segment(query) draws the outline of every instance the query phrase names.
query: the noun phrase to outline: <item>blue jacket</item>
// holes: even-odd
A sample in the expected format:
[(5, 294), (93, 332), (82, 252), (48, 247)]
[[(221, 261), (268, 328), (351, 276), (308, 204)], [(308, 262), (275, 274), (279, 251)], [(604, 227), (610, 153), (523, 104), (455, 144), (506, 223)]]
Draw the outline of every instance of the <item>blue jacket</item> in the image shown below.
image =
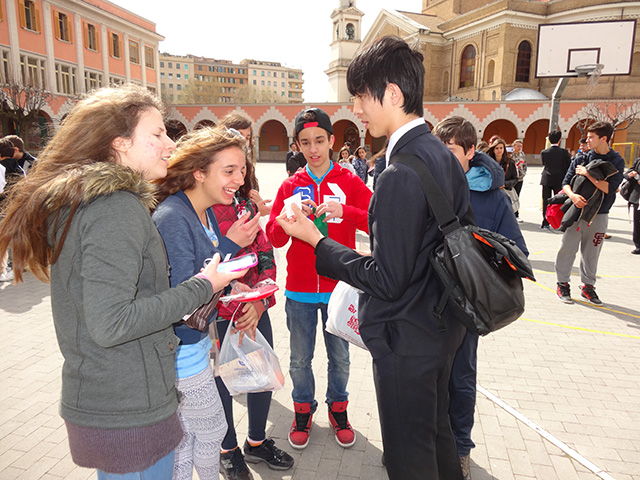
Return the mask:
[(470, 200), (477, 224), (480, 227), (500, 234), (516, 242), (517, 246), (528, 256), (529, 253), (511, 206), (511, 201), (501, 188), (504, 184), (504, 172), (496, 161), (483, 152), (477, 151), (471, 160), (466, 175), (470, 190)]
[[(163, 239), (170, 268), (170, 286), (174, 287), (199, 272), (205, 260), (212, 257), (217, 251), (223, 257), (229, 253), (233, 256), (237, 253), (240, 247), (226, 237), (222, 236), (214, 215), (212, 209), (207, 210), (210, 222), (219, 240), (219, 246), (215, 248), (205, 232), (201, 223), (185, 192), (180, 191), (165, 199), (157, 208), (152, 217)], [(178, 323), (174, 325), (175, 334), (181, 339), (183, 345), (196, 343), (209, 334), (207, 331), (202, 332), (191, 328), (184, 324)], [(213, 311), (209, 321), (216, 319), (217, 311)]]

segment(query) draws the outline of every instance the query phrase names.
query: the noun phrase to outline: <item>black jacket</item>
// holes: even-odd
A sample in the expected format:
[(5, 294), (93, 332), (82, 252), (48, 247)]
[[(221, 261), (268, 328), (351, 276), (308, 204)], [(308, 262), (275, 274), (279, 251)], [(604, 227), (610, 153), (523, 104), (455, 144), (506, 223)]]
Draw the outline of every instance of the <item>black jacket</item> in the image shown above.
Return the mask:
[[(594, 219), (595, 215), (599, 213), (606, 195), (599, 189), (584, 175), (574, 175), (571, 180), (570, 185), (573, 192), (582, 196), (587, 200), (587, 205), (582, 208), (578, 208), (564, 192), (554, 196), (549, 199), (549, 204), (563, 203), (562, 210), (564, 214), (559, 230), (564, 231), (577, 221), (583, 219), (590, 223)], [(600, 159), (595, 159), (587, 164), (586, 167), (590, 175), (598, 180), (606, 180), (618, 173), (617, 169), (611, 162)]]
[(550, 148), (546, 149), (541, 152), (541, 159), (544, 167), (542, 172), (540, 184), (546, 186), (555, 187), (560, 188), (565, 175), (571, 163), (571, 157), (569, 153), (566, 149), (556, 146), (551, 146)]
[(635, 182), (633, 190), (629, 199), (628, 203), (639, 205), (640, 201), (640, 188), (639, 177), (635, 176), (634, 178), (630, 178), (627, 174), (633, 171), (640, 173), (640, 156), (634, 162), (630, 170), (624, 174), (624, 178), (631, 182)]
[[(438, 332), (438, 320), (433, 316), (433, 309), (442, 294), (442, 289), (428, 258), (429, 254), (441, 241), (443, 236), (427, 203), (416, 173), (407, 165), (391, 163), (379, 176), (369, 209), (369, 227), (372, 256), (362, 256), (330, 239), (323, 239), (316, 247), (316, 268), (321, 275), (340, 279), (365, 292), (360, 298), (359, 315), (361, 336), (374, 358), (380, 358), (391, 351), (406, 356), (432, 356), (440, 361), (448, 355), (454, 353), (465, 331), (461, 323), (452, 318), (444, 317), (446, 332)], [(459, 163), (442, 142), (435, 138), (425, 123), (410, 130), (397, 143), (392, 154), (401, 153), (414, 154), (424, 160), (458, 216), (465, 223), (473, 223), (467, 181)]]

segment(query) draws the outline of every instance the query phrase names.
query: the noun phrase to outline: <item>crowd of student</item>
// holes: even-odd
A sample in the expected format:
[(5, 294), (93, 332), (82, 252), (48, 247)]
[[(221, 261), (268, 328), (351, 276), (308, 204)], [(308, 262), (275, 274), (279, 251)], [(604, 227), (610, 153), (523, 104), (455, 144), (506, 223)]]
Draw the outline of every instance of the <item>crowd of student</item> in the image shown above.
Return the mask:
[[(398, 154), (413, 154), (428, 166), (458, 218), (511, 238), (525, 254), (529, 253), (518, 224), (519, 197), (527, 167), (520, 140), (509, 146), (500, 137), (479, 145), (474, 126), (463, 117), (449, 117), (430, 131), (423, 117), (424, 58), (398, 37), (384, 37), (358, 53), (348, 68), (347, 80), (356, 113), (374, 137), (387, 136), (387, 146), (368, 160), (366, 149), (345, 143), (333, 162), (334, 131), (327, 113), (315, 107), (300, 112), (295, 119), (295, 140), (286, 159), (287, 179), (281, 184), (272, 205), (259, 194), (250, 119), (232, 113), (216, 127), (196, 130), (175, 143), (167, 135), (157, 98), (137, 86), (100, 90), (77, 104), (36, 162), (13, 136), (0, 140), (1, 171), (12, 185), (3, 199), (0, 255), (13, 249), (13, 275), (18, 282), (27, 266), (40, 279), (51, 281), (52, 312), (63, 359), (61, 413), (66, 425), (71, 454), (77, 465), (98, 469), (98, 479), (151, 478), (160, 480), (192, 478), (194, 468), (202, 480), (217, 479), (220, 471), (227, 480), (254, 478), (246, 463), (265, 462), (270, 469), (290, 470), (295, 460), (265, 434), (272, 392), (256, 392), (247, 394), (248, 435), (241, 449), (234, 429), (233, 402), (225, 383), (214, 374), (209, 356), (230, 329), (254, 339), (258, 330), (273, 347), (273, 334), (269, 312), (275, 297), (244, 303), (219, 303), (220, 293), (247, 290), (275, 276), (274, 249), (288, 245), (285, 308), (290, 340), (289, 368), (294, 414), (287, 441), (294, 450), (307, 448), (318, 407), (312, 364), (320, 320), (329, 372), (324, 400), (337, 443), (347, 449), (356, 443), (356, 433), (348, 418), (349, 343), (325, 331), (328, 303), (338, 279), (362, 290), (359, 306), (360, 334), (371, 354), (384, 451), (383, 462), (391, 479), (468, 479), (476, 392), (478, 337), (449, 315), (436, 319), (431, 308), (441, 293), (427, 255), (443, 238), (413, 169), (395, 161)], [(556, 262), (559, 299), (571, 303), (568, 276), (579, 246), (581, 250), (582, 297), (597, 305), (603, 304), (595, 293), (595, 276), (609, 211), (623, 176), (623, 159), (609, 147), (612, 126), (599, 122), (587, 128), (586, 147), (571, 160), (558, 146), (559, 132), (549, 132), (550, 149), (543, 151), (542, 202), (564, 200), (567, 212), (580, 211), (565, 230)], [(257, 254), (258, 265), (230, 275), (216, 271), (220, 260), (248, 253)], [(356, 229), (370, 234), (371, 253), (365, 256), (355, 251)], [(639, 189), (637, 160), (626, 176)], [(195, 313), (207, 306), (211, 312), (199, 323)], [(634, 229), (635, 253), (640, 253), (640, 243)], [(590, 217), (579, 216), (591, 202)], [(633, 209), (637, 230), (638, 194)], [(264, 231), (258, 220), (268, 215)], [(287, 208), (290, 197), (301, 199)], [(365, 184), (373, 176), (373, 190)], [(543, 209), (543, 229), (548, 225)]]

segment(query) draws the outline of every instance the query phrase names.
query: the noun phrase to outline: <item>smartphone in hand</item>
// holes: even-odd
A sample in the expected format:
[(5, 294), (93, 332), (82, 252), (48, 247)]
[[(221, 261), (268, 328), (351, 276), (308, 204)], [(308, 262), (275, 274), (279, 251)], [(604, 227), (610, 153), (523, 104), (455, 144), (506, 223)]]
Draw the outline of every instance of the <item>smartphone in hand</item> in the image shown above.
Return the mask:
[(243, 270), (256, 266), (258, 262), (258, 256), (254, 253), (250, 253), (252, 254), (243, 255), (239, 257), (228, 260), (220, 263), (217, 268), (217, 271), (221, 273), (230, 273), (238, 271)]

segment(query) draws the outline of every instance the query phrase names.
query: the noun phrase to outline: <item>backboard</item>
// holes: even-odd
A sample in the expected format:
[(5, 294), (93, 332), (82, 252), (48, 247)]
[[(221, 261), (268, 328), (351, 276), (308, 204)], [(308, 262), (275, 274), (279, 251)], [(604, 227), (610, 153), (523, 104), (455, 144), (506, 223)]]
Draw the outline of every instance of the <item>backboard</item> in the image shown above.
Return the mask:
[(547, 24), (540, 24), (538, 28), (538, 40), (536, 60), (536, 77), (568, 77), (579, 76), (576, 67), (583, 65), (603, 65), (601, 75), (627, 75), (631, 74), (631, 68), (636, 24), (635, 20)]

